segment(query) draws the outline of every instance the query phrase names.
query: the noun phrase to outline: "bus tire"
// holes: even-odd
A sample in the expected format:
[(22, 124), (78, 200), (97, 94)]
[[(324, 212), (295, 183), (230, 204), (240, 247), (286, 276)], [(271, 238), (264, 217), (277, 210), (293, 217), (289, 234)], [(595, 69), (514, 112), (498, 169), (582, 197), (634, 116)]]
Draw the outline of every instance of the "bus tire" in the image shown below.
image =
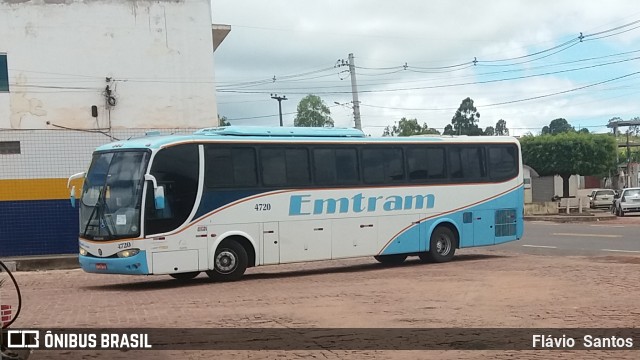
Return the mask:
[(207, 274), (211, 279), (223, 281), (235, 281), (240, 279), (243, 275), (248, 265), (248, 256), (246, 251), (242, 245), (235, 241), (230, 240), (228, 241), (223, 241), (216, 250), (214, 259), (213, 270), (206, 271)]
[(171, 277), (177, 280), (183, 281), (190, 280), (198, 276), (200, 273), (199, 271), (195, 271), (193, 272), (177, 273), (173, 274), (169, 274)]
[(394, 265), (400, 264), (404, 262), (406, 260), (407, 256), (408, 255), (399, 254), (396, 254), (392, 255), (382, 255), (374, 256), (374, 259), (383, 264)]
[(458, 240), (456, 235), (448, 226), (438, 226), (433, 232), (430, 239), (430, 249), (427, 257), (430, 262), (441, 263), (450, 261), (454, 256), (456, 247), (458, 246)]

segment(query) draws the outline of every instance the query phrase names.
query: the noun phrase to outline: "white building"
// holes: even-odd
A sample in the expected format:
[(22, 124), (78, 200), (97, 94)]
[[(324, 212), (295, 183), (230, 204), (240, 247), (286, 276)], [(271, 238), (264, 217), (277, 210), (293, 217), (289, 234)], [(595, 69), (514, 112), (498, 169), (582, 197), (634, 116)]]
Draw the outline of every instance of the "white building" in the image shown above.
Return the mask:
[(0, 258), (15, 255), (34, 255), (77, 251), (77, 211), (70, 206), (65, 181), (70, 174), (86, 170), (95, 147), (113, 140), (142, 134), (145, 129), (171, 128), (174, 132), (218, 125), (214, 73), (214, 51), (230, 30), (229, 26), (211, 24), (211, 0), (0, 0), (0, 237)]
[[(214, 80), (214, 39), (209, 0), (160, 0), (150, 1), (128, 0), (0, 0), (0, 57), (4, 57), (8, 66), (8, 90), (0, 85), (0, 129), (51, 129), (60, 126), (77, 129), (192, 127), (217, 125), (217, 113)], [(225, 34), (228, 30), (216, 26), (218, 32)], [(0, 80), (4, 70), (0, 60)], [(97, 114), (92, 112), (92, 106), (97, 106)]]

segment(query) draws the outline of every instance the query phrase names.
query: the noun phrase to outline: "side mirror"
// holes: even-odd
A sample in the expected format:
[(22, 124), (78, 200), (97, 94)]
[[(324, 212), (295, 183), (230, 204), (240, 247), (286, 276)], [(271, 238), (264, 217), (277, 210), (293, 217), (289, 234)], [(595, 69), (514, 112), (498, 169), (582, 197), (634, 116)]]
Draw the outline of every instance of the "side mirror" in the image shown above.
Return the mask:
[(155, 207), (157, 210), (161, 210), (165, 208), (165, 201), (164, 188), (163, 186), (159, 186), (155, 188), (154, 189), (154, 197)]
[(145, 174), (144, 179), (147, 181), (151, 181), (154, 189), (154, 201), (155, 207), (157, 210), (161, 210), (165, 208), (165, 202), (164, 187), (162, 186), (158, 186), (156, 178), (153, 175), (149, 174)]
[[(68, 178), (67, 187), (69, 188), (71, 181), (79, 178), (83, 178), (86, 176), (86, 172), (82, 172), (73, 175)], [(75, 207), (76, 202), (75, 191), (75, 187), (74, 185), (71, 189), (70, 194), (70, 199), (71, 205), (74, 209)]]
[(75, 188), (76, 190), (75, 186), (73, 186), (70, 191), (70, 199), (71, 205), (74, 209), (76, 207), (76, 203)]
[(84, 178), (86, 176), (86, 172), (82, 172), (70, 176), (68, 179), (67, 187), (69, 187), (72, 180), (80, 178)]

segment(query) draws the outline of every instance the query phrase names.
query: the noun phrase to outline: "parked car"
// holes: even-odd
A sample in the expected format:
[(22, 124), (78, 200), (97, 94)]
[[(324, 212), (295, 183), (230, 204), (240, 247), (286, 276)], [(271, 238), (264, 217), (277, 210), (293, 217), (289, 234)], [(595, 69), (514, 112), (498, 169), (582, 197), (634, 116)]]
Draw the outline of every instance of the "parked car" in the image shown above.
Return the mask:
[(589, 196), (589, 204), (591, 209), (600, 207), (609, 209), (612, 205), (614, 200), (615, 195), (615, 191), (610, 189), (595, 189)]
[(631, 188), (623, 189), (620, 195), (615, 199), (613, 208), (614, 212), (618, 216), (623, 216), (627, 213), (632, 212), (640, 212), (640, 187), (636, 188)]

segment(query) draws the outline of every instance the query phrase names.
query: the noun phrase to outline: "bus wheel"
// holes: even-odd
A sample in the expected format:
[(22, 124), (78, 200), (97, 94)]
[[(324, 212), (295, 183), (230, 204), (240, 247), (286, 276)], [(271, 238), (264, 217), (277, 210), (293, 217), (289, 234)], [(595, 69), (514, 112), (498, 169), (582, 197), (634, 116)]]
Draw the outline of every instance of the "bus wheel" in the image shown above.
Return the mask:
[(458, 242), (457, 237), (451, 229), (445, 226), (439, 226), (432, 233), (430, 241), (430, 250), (428, 253), (428, 260), (436, 263), (440, 263), (449, 261), (453, 258)]
[(395, 254), (393, 255), (382, 255), (374, 256), (375, 260), (383, 264), (390, 264), (390, 265), (403, 263), (406, 259), (408, 255), (399, 254)]
[(248, 265), (248, 257), (246, 251), (242, 245), (235, 241), (231, 240), (229, 241), (223, 241), (216, 250), (214, 261), (214, 270), (205, 271), (209, 277), (216, 280), (227, 281), (234, 281), (240, 279), (244, 273)]
[(178, 273), (172, 274), (168, 274), (175, 279), (183, 281), (188, 280), (190, 280), (198, 276), (201, 273), (198, 271), (193, 271), (195, 272)]

